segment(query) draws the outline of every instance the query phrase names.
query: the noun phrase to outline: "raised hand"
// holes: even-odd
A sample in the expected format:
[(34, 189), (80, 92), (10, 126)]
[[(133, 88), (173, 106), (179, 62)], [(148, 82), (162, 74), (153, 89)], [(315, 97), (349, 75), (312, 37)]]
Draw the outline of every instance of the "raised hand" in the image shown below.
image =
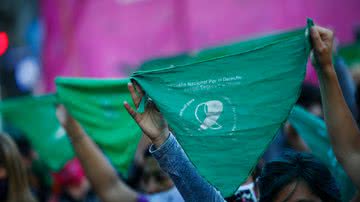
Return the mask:
[(74, 136), (78, 134), (82, 131), (82, 128), (80, 124), (71, 116), (63, 105), (61, 105), (57, 107), (56, 114), (58, 120), (62, 126), (67, 132), (67, 133), (70, 137)]
[(320, 83), (320, 87), (325, 121), (327, 126), (327, 130), (337, 159), (342, 165), (358, 189), (360, 188), (360, 177), (359, 173), (360, 167), (360, 132), (356, 123), (344, 99), (332, 62), (332, 50), (334, 37), (333, 32), (328, 29), (316, 26), (311, 29), (311, 36), (314, 49), (313, 52), (317, 68), (317, 72)]
[(334, 35), (332, 31), (328, 29), (319, 26), (315, 26), (311, 28), (311, 34), (312, 42), (314, 50), (313, 49), (313, 54), (315, 61), (315, 66), (317, 66), (319, 70), (327, 70), (328, 68), (332, 68), (332, 59), (333, 47)]
[[(153, 144), (157, 147), (161, 146), (163, 142), (165, 142), (169, 135), (169, 131), (167, 123), (161, 114), (156, 108), (156, 106), (151, 102), (147, 103), (145, 110), (145, 112), (141, 114), (136, 112), (125, 100), (124, 105), (126, 109), (142, 130), (145, 135), (149, 137)], [(134, 82), (134, 84), (130, 83), (128, 84), (128, 88), (135, 106), (137, 108), (144, 94), (141, 87)]]
[(135, 191), (128, 187), (123, 181), (119, 179), (116, 172), (112, 166), (96, 144), (89, 137), (78, 122), (70, 115), (64, 106), (61, 105), (57, 108), (56, 115), (60, 123), (64, 128), (69, 136), (76, 155), (85, 171), (86, 174), (95, 192), (101, 201), (107, 202), (122, 201), (126, 201), (133, 202), (137, 201), (138, 195)]

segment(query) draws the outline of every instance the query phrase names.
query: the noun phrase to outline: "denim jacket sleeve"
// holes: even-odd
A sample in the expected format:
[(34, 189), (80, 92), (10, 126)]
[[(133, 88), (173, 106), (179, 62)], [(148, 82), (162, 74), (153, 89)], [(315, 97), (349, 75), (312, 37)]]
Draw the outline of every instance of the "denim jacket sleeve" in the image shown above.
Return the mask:
[(169, 174), (177, 188), (186, 202), (224, 202), (225, 200), (217, 190), (198, 174), (196, 169), (190, 161), (185, 153), (179, 144), (174, 136), (171, 133), (169, 137), (158, 149), (153, 144), (150, 148), (150, 152), (157, 160), (160, 166), (163, 170)]

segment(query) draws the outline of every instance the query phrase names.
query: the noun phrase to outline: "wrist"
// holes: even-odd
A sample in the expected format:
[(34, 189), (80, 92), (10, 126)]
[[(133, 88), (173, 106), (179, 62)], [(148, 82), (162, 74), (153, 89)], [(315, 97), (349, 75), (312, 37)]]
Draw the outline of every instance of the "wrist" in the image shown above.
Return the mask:
[(157, 137), (153, 139), (152, 138), (152, 143), (154, 144), (156, 148), (159, 148), (168, 138), (170, 133), (167, 127), (166, 129), (164, 129), (162, 133)]
[(335, 70), (332, 64), (328, 64), (323, 66), (322, 67), (317, 69), (317, 73), (319, 77), (326, 78), (334, 76), (332, 75), (336, 75), (336, 74)]

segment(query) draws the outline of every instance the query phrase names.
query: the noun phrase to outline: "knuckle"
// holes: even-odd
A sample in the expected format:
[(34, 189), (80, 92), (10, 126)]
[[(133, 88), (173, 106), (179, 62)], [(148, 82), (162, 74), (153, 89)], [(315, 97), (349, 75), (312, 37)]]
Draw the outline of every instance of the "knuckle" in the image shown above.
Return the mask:
[(318, 54), (319, 53), (323, 53), (325, 50), (324, 46), (319, 46), (317, 49)]

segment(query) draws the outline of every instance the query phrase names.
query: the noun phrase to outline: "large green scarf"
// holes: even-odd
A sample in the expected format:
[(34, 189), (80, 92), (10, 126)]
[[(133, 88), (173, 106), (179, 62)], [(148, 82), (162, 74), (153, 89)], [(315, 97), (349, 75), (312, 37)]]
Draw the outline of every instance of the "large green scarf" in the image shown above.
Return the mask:
[(123, 106), (123, 101), (131, 99), (127, 89), (128, 79), (118, 80), (102, 80), (92, 79), (70, 78), (56, 78), (58, 100), (64, 104), (74, 118), (78, 120), (92, 139), (97, 143), (116, 168), (124, 174), (127, 172), (129, 165), (132, 160), (140, 138), (142, 133), (139, 128), (129, 115)]
[(54, 94), (37, 97), (27, 97), (8, 100), (0, 103), (0, 111), (5, 122), (7, 122), (23, 132), (24, 132), (32, 144), (34, 148), (38, 153), (40, 158), (53, 170), (56, 171), (60, 170), (67, 161), (73, 157), (73, 151), (65, 132), (58, 122), (55, 113), (55, 108), (56, 98)]
[[(158, 66), (135, 72), (132, 78), (138, 82), (146, 92), (146, 96), (152, 100), (163, 114), (184, 150), (201, 175), (222, 192), (225, 197), (231, 195), (247, 177), (256, 163), (279, 128), (286, 119), (299, 94), (300, 87), (305, 75), (305, 70), (310, 48), (309, 30), (306, 28), (280, 34), (276, 34), (227, 46), (203, 51), (193, 58), (183, 60), (176, 60), (161, 61)], [(176, 63), (166, 67), (168, 61)], [(145, 98), (139, 109), (143, 110)], [(309, 21), (309, 26), (313, 23)]]

